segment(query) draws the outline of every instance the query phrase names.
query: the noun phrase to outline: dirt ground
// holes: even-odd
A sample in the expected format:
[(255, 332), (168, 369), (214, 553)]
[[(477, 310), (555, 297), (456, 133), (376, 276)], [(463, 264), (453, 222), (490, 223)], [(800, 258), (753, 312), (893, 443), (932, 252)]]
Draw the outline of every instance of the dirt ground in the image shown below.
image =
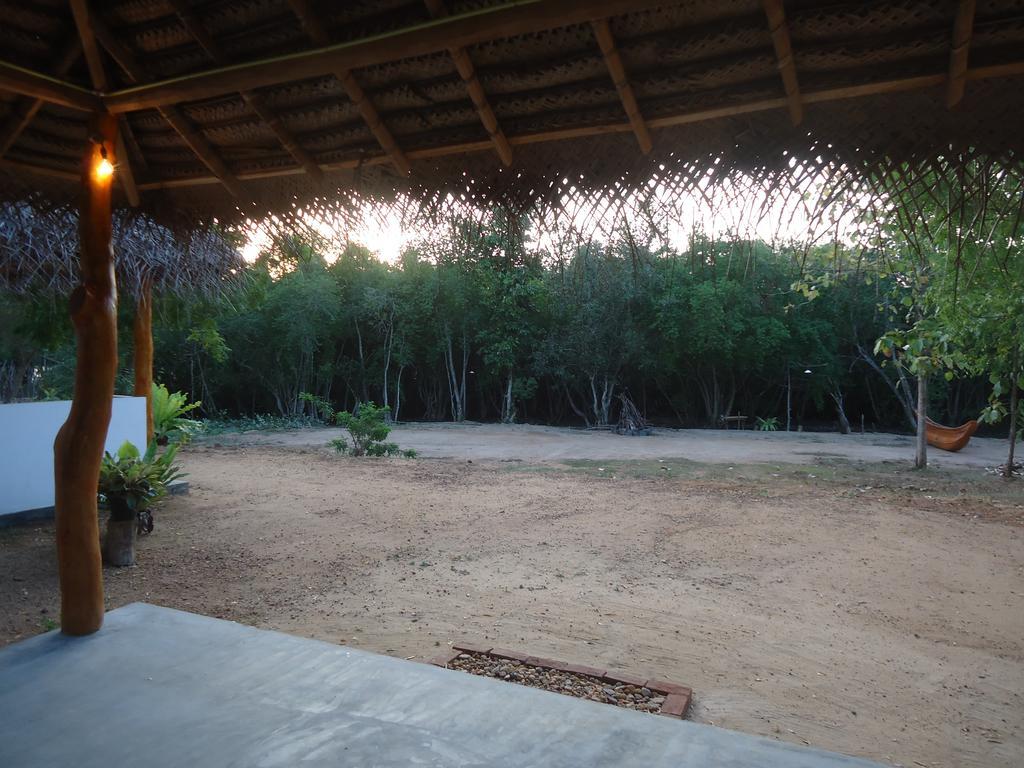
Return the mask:
[[(441, 458), (547, 461), (574, 459), (661, 459), (678, 458), (709, 463), (752, 463), (776, 461), (805, 464), (828, 458), (872, 462), (913, 460), (915, 440), (910, 436), (887, 433), (852, 434), (796, 432), (760, 432), (752, 430), (687, 430), (658, 428), (652, 436), (625, 439), (613, 432), (532, 425), (510, 425), (467, 423), (407, 423), (394, 428), (390, 438), (404, 448), (415, 449), (422, 457)], [(344, 433), (340, 428), (313, 428), (309, 429), (224, 435), (214, 439), (220, 443), (236, 445), (277, 445), (293, 447), (319, 447)], [(929, 460), (936, 467), (993, 467), (1007, 460), (1007, 440), (974, 437), (964, 449), (954, 454), (931, 448)]]
[[(155, 533), (140, 541), (138, 567), (105, 571), (108, 607), (141, 600), (408, 658), (429, 657), (455, 639), (483, 640), (556, 658), (663, 677), (695, 688), (694, 720), (906, 766), (1021, 766), (1024, 762), (1024, 493), (1015, 485), (967, 468), (914, 474), (900, 465), (846, 463), (731, 465), (658, 460), (537, 462), (342, 458), (319, 448), (214, 444), (211, 438), (183, 454), (192, 493), (170, 499), (157, 513)], [(52, 525), (0, 529), (0, 642), (10, 642), (53, 626), (58, 607)]]

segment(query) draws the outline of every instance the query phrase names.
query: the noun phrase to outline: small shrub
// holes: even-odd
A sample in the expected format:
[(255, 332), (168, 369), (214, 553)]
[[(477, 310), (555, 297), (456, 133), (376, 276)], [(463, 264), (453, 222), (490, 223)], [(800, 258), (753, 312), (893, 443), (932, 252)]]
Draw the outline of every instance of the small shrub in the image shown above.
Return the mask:
[(403, 456), (411, 459), (417, 455), (415, 451), (409, 450), (402, 451), (396, 443), (385, 442), (391, 430), (386, 420), (391, 409), (384, 407), (379, 407), (371, 402), (358, 404), (353, 414), (346, 411), (339, 412), (334, 415), (336, 423), (348, 429), (351, 438), (350, 442), (343, 437), (333, 440), (329, 443), (337, 452), (357, 456)]
[(777, 417), (771, 416), (773, 417), (763, 418), (758, 417), (756, 420), (756, 428), (758, 431), (773, 432), (778, 430), (779, 426), (779, 422)]

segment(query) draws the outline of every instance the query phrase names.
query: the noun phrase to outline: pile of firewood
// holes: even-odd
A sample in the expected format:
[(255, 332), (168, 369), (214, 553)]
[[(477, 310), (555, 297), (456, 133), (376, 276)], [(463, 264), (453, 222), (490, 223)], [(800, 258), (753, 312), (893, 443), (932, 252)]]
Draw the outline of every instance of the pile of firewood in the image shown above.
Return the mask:
[(615, 430), (617, 434), (634, 435), (650, 435), (652, 430), (635, 404), (626, 393), (621, 393), (618, 397), (621, 403), (618, 423)]

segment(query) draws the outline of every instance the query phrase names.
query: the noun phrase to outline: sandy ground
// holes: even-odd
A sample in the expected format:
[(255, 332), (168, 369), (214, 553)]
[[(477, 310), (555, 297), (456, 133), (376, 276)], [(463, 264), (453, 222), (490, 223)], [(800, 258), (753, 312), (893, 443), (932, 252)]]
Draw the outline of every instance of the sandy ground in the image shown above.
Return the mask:
[[(170, 500), (158, 511), (156, 532), (140, 541), (138, 567), (106, 571), (108, 607), (141, 600), (404, 657), (429, 657), (455, 639), (483, 640), (557, 658), (663, 677), (693, 686), (698, 721), (908, 766), (1021, 766), (1024, 760), (1024, 496), (1019, 487), (968, 469), (914, 473), (899, 466), (844, 463), (723, 465), (649, 461), (540, 463), (343, 458), (317, 448), (192, 445), (184, 456), (193, 491)], [(52, 626), (58, 609), (52, 525), (0, 530), (0, 642), (9, 642)]]
[[(745, 463), (779, 461), (789, 463), (812, 463), (825, 457), (869, 462), (913, 460), (914, 444), (913, 437), (891, 434), (841, 435), (837, 433), (759, 432), (751, 430), (685, 430), (657, 429), (652, 436), (625, 439), (611, 432), (529, 425), (411, 423), (398, 426), (389, 437), (403, 448), (415, 449), (422, 457), (441, 458), (547, 461), (570, 459), (659, 459), (679, 458), (710, 463)], [(344, 433), (340, 428), (313, 429), (237, 434), (210, 438), (223, 444), (276, 445), (295, 447), (321, 446)], [(932, 449), (929, 459), (937, 467), (992, 467), (1006, 461), (1007, 441), (993, 438), (973, 438), (965, 449), (955, 454)]]

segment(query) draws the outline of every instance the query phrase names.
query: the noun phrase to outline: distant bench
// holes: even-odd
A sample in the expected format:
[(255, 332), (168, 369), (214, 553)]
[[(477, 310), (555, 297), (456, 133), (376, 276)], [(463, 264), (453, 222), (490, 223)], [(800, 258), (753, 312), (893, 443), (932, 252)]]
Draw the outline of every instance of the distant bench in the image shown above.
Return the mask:
[(726, 429), (729, 429), (731, 424), (735, 424), (738, 429), (743, 429), (749, 417), (740, 414), (733, 416), (722, 416), (721, 420), (724, 424)]

